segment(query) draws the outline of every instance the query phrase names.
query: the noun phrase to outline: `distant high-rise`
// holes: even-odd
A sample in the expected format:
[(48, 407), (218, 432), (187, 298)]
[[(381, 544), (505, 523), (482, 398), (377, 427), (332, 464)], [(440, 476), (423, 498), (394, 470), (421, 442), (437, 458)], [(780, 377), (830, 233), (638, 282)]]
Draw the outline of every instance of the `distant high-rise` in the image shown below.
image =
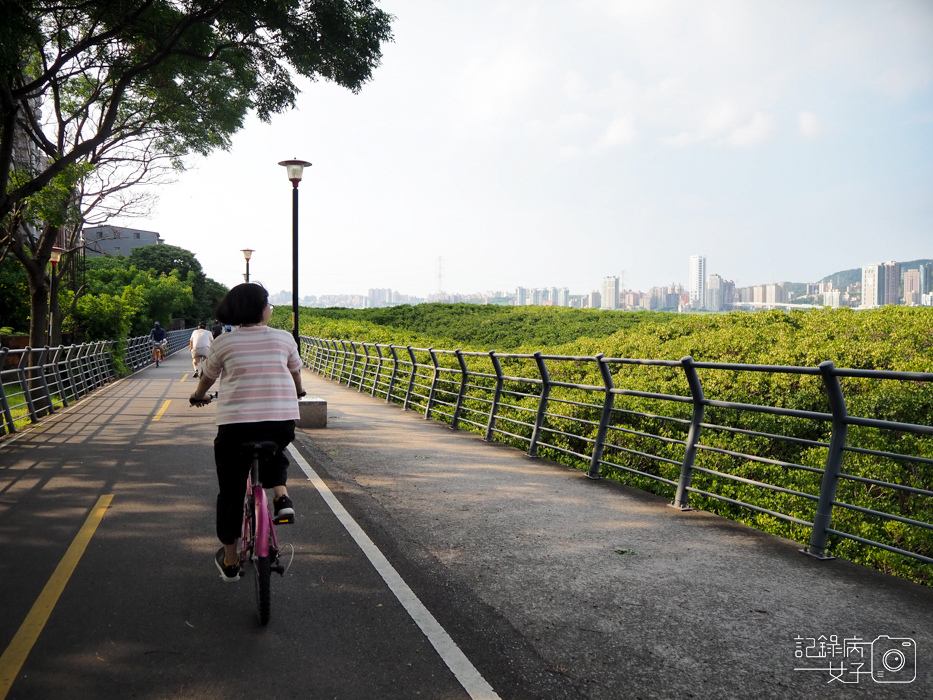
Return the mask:
[(920, 269), (911, 269), (904, 272), (904, 289), (903, 298), (906, 305), (914, 306), (920, 304), (922, 292), (921, 273)]
[(893, 304), (899, 304), (901, 300), (901, 274), (900, 263), (892, 261), (884, 264), (885, 270), (884, 287), (883, 285), (884, 298), (882, 304), (886, 305)]
[(892, 262), (867, 265), (862, 268), (862, 280), (861, 289), (862, 295), (861, 308), (872, 308), (892, 304), (899, 304), (901, 299), (900, 290), (901, 279), (900, 263)]
[(723, 289), (724, 281), (720, 275), (716, 274), (711, 274), (707, 281), (707, 301), (706, 308), (712, 312), (717, 312), (722, 310), (723, 304)]
[(884, 271), (883, 265), (876, 264), (862, 266), (861, 298), (861, 308), (872, 308), (879, 305), (879, 294), (881, 282), (880, 277), (883, 277)]
[(692, 307), (696, 309), (706, 308), (706, 257), (699, 255), (692, 255), (689, 259), (689, 298)]
[(603, 277), (601, 300), (601, 309), (608, 310), (615, 310), (619, 308), (619, 278), (615, 276)]

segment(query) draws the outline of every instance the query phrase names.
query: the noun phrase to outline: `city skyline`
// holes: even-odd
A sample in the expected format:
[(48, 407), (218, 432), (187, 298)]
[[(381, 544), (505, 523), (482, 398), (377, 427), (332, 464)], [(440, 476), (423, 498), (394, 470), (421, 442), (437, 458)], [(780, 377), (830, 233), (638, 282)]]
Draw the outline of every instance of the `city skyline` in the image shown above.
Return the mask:
[[(788, 286), (805, 285), (808, 291), (797, 298), (812, 297), (817, 306), (847, 306), (855, 298), (860, 309), (897, 303), (933, 306), (933, 259), (923, 258), (911, 261), (872, 263), (847, 270), (838, 270), (811, 282), (787, 282), (737, 286), (732, 280), (715, 273), (709, 274), (702, 285), (697, 285), (698, 275), (706, 269), (706, 256), (693, 255), (688, 259), (690, 280), (687, 286), (675, 282), (642, 290), (635, 290), (620, 286), (620, 277), (603, 276), (599, 287), (586, 292), (573, 292), (566, 286), (524, 287), (519, 285), (509, 290), (482, 290), (435, 292), (424, 297), (405, 294), (390, 288), (369, 288), (366, 294), (306, 295), (300, 300), (306, 305), (363, 307), (434, 302), (509, 303), (516, 306), (535, 305), (573, 306), (606, 310), (642, 308), (642, 298), (661, 295), (661, 302), (649, 304), (650, 308), (675, 308), (680, 311), (718, 311), (728, 309), (752, 309), (764, 305), (778, 306), (794, 302), (794, 293), (788, 291)], [(830, 277), (858, 272), (861, 280), (842, 289), (833, 284)], [(279, 304), (292, 299), (290, 290), (268, 290)], [(880, 291), (875, 290), (875, 280), (880, 280)], [(901, 268), (918, 262), (918, 268)]]

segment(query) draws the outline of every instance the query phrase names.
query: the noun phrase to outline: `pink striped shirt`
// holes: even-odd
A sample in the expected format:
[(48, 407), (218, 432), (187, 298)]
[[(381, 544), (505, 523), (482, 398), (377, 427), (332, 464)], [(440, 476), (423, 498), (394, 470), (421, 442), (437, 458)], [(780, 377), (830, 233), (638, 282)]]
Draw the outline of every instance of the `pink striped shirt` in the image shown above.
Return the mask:
[(296, 388), (291, 373), (299, 371), (302, 364), (294, 339), (289, 332), (261, 326), (239, 327), (235, 332), (219, 335), (211, 344), (209, 357), (203, 366), (203, 373), (212, 380), (220, 377), (219, 396), (216, 412), (216, 425), (265, 421), (297, 420), (299, 416)]

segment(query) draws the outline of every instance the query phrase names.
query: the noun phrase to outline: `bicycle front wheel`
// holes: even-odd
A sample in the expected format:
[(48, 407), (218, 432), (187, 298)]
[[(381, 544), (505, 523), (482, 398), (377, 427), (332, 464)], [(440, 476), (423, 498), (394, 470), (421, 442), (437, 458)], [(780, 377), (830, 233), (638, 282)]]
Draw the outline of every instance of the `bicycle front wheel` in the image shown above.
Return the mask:
[(257, 610), (258, 617), (260, 625), (265, 626), (269, 621), (271, 610), (271, 564), (270, 557), (254, 557), (253, 562)]

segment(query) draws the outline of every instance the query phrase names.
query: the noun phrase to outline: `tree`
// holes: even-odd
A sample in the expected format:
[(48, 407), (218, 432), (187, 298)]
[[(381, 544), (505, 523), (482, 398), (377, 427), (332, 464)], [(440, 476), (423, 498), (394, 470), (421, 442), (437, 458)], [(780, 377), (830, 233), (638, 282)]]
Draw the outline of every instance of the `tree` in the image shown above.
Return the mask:
[[(0, 222), (3, 234), (29, 275), (32, 311), (31, 343), (42, 344), (48, 293), (47, 263), (85, 180), (108, 156), (117, 159), (121, 148), (140, 142), (180, 166), (183, 155), (229, 147), (230, 136), (242, 127), (245, 114), (253, 109), (263, 121), (293, 105), (298, 91), (291, 76), (330, 80), (357, 92), (381, 60), (381, 43), (391, 40), (391, 17), (377, 8), (372, 0), (197, 0), (181, 3), (171, 0), (90, 0), (78, 4), (53, 0), (0, 0), (0, 189)], [(56, 208), (60, 216), (56, 224), (42, 217)], [(37, 200), (50, 193), (55, 196), (44, 205)]]

